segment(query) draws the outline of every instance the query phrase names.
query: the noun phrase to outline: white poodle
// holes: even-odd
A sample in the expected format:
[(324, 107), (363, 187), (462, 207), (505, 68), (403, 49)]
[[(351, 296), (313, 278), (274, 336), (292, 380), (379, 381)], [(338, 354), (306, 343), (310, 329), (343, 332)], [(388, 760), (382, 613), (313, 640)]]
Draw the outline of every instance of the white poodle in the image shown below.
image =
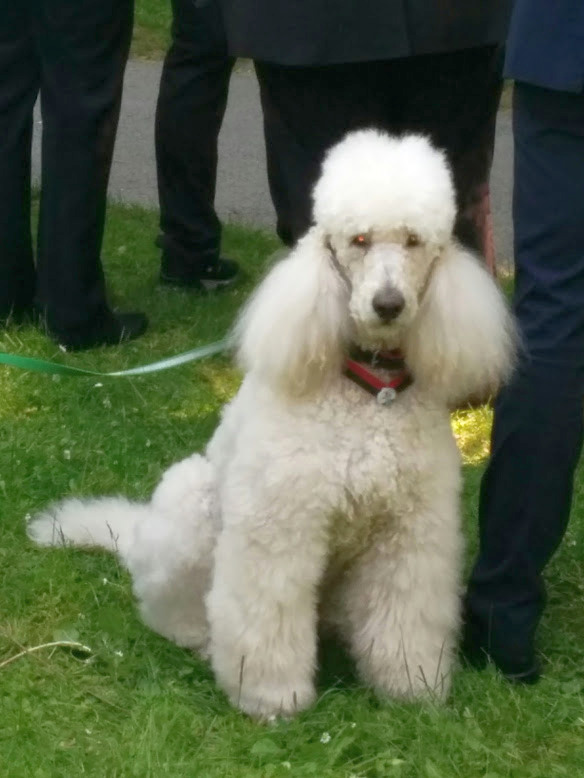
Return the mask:
[[(461, 537), (459, 522), (460, 461), (449, 423), (449, 408), (468, 397), (496, 389), (512, 368), (515, 328), (496, 285), (478, 261), (455, 242), (452, 233), (455, 214), (453, 183), (444, 156), (420, 136), (394, 138), (370, 129), (351, 134), (329, 152), (314, 192), (314, 226), (289, 256), (272, 269), (247, 306), (237, 328), (239, 354), (246, 378), (205, 451), (170, 467), (148, 504), (135, 504), (119, 498), (65, 501), (29, 524), (29, 534), (38, 544), (100, 546), (117, 551), (130, 572), (144, 622), (162, 635), (210, 656), (217, 680), (235, 706), (254, 716), (290, 715), (312, 704), (318, 627), (332, 627), (347, 644), (363, 680), (383, 696), (414, 698), (448, 693), (459, 616)], [(376, 397), (346, 374), (347, 354), (357, 346), (361, 363), (372, 353), (400, 350), (405, 363), (391, 386)], [(377, 365), (348, 371), (372, 376), (371, 385), (389, 385), (392, 376), (383, 357)]]

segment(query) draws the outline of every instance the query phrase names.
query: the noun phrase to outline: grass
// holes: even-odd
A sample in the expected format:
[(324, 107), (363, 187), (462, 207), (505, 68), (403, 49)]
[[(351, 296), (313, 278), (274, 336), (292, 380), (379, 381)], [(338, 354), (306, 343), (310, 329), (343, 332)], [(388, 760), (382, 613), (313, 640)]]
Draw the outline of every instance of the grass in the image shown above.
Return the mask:
[[(151, 60), (163, 60), (170, 42), (170, 28), (172, 19), (171, 0), (135, 0), (135, 13), (132, 44), (130, 54), (132, 58)], [(251, 72), (252, 68), (250, 60), (238, 59), (235, 65), (236, 72)]]
[[(548, 574), (550, 601), (540, 637), (547, 660), (545, 678), (537, 688), (510, 688), (492, 672), (457, 671), (451, 700), (444, 707), (382, 703), (355, 682), (350, 664), (333, 644), (324, 648), (317, 705), (294, 720), (263, 728), (235, 712), (215, 685), (207, 664), (150, 632), (136, 616), (127, 574), (110, 555), (69, 550), (43, 550), (32, 547), (24, 534), (24, 516), (67, 494), (86, 495), (118, 492), (145, 498), (170, 462), (202, 447), (216, 425), (221, 404), (237, 389), (239, 377), (227, 359), (217, 358), (156, 375), (124, 380), (64, 379), (0, 369), (0, 778), (92, 776), (99, 778), (312, 778), (391, 778), (546, 778), (584, 775), (584, 473), (578, 473), (573, 520), (567, 538)], [(247, 276), (244, 285), (221, 296), (204, 298), (157, 288), (156, 215), (140, 209), (111, 207), (106, 238), (107, 271), (117, 304), (149, 311), (151, 330), (134, 344), (65, 357), (41, 334), (29, 327), (0, 332), (0, 348), (104, 370), (133, 366), (214, 340), (226, 333), (236, 311), (278, 245), (271, 235), (230, 227), (225, 232), (225, 251), (242, 262)], [(490, 411), (461, 411), (452, 421), (465, 457), (464, 513), (470, 559), (475, 546), (477, 492), (487, 447)], [(1, 666), (22, 649), (65, 639), (79, 641), (93, 649), (91, 657), (69, 649), (44, 649)]]
[(170, 42), (170, 27), (172, 15), (170, 0), (136, 0), (135, 7), (135, 19), (131, 55), (135, 57), (149, 59), (162, 59)]

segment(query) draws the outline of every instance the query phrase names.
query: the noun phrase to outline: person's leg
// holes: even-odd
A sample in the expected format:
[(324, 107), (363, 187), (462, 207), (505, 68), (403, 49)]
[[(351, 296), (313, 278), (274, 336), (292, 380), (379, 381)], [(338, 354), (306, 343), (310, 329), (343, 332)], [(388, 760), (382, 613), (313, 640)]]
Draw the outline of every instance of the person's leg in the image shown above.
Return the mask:
[(474, 663), (489, 655), (505, 674), (517, 680), (536, 681), (538, 674), (533, 638), (545, 603), (542, 571), (563, 538), (570, 513), (573, 475), (582, 446), (584, 379), (584, 97), (516, 84), (514, 108), (515, 170), (514, 214), (516, 276), (515, 307), (525, 351), (517, 374), (496, 402), (491, 458), (482, 483), (480, 505), (480, 550), (470, 580), (466, 601), (465, 652)]
[(43, 121), (42, 161), (42, 187), (38, 243), (38, 295), (50, 333), (69, 348), (84, 348), (99, 344), (114, 343), (141, 334), (147, 325), (142, 314), (113, 314), (107, 306), (102, 266), (100, 257), (105, 217), (107, 187), (120, 108), (123, 76), (131, 38), (133, 15), (133, 0), (39, 0), (39, 12), (35, 18), (36, 44), (41, 53), (42, 67), (41, 97)]
[(217, 161), (217, 141), (226, 106), (229, 82), (233, 61), (227, 54), (219, 9), (213, 4), (200, 7), (188, 0), (173, 0), (172, 42), (164, 63), (157, 106), (155, 132), (161, 235), (158, 242), (162, 248), (161, 281), (186, 286), (222, 286), (234, 279), (237, 269), (235, 263), (220, 258), (221, 226), (214, 207)]
[(318, 176), (324, 152), (347, 132), (364, 127), (375, 126), (394, 134), (408, 131), (428, 134), (436, 144), (445, 149), (452, 164), (460, 212), (455, 229), (458, 237), (471, 248), (482, 252), (486, 243), (483, 226), (485, 198), (493, 151), (496, 115), (502, 86), (500, 49), (491, 46), (450, 54), (432, 55), (384, 61), (317, 67), (287, 67), (258, 62), (256, 68), (261, 89), (270, 189), (278, 219), (278, 233), (285, 243), (292, 244), (311, 224), (311, 191)]
[[(396, 61), (393, 76), (401, 82), (405, 103), (402, 131), (419, 132), (430, 136), (435, 144), (445, 150), (452, 166), (459, 210), (454, 233), (467, 247), (486, 254), (489, 236), (487, 232), (490, 222), (485, 213), (485, 206), (488, 202), (488, 183), (493, 154), (496, 118), (502, 87), (502, 49), (494, 45), (449, 53), (419, 56)], [(391, 121), (395, 112), (391, 100), (385, 100)]]
[(35, 288), (35, 273), (33, 261), (30, 221), (30, 164), (32, 129), (32, 113), (39, 86), (40, 70), (31, 32), (32, 2), (18, 3), (6, 2), (0, 8), (0, 126), (0, 323), (13, 316), (17, 318), (32, 307)]
[[(277, 232), (285, 244), (292, 245), (306, 232), (312, 221), (312, 189), (318, 177), (325, 152), (349, 131), (380, 124), (380, 85), (389, 64), (380, 62), (308, 67), (290, 67), (256, 61), (256, 69), (261, 91), (270, 190), (277, 216)], [(393, 87), (386, 85), (385, 91), (392, 91)]]

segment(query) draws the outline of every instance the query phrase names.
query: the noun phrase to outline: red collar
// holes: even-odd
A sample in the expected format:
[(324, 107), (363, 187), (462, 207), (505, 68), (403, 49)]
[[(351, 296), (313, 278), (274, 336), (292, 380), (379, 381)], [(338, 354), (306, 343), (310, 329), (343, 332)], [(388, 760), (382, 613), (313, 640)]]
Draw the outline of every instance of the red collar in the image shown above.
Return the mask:
[[(366, 352), (356, 349), (346, 358), (344, 372), (346, 376), (374, 396), (380, 404), (385, 405), (391, 404), (396, 397), (398, 393), (410, 386), (413, 380), (405, 365), (403, 356), (399, 351), (375, 352)], [(391, 372), (391, 376), (382, 378), (375, 372), (376, 368)]]

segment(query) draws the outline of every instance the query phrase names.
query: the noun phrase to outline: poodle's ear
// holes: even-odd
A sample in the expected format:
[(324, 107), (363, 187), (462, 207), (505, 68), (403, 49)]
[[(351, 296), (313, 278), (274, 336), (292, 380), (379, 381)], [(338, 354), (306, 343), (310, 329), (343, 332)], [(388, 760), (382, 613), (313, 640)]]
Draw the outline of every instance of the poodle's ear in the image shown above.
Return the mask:
[(423, 295), (415, 324), (412, 328), (405, 348), (407, 361), (415, 380), (452, 407), (475, 398), (486, 399), (508, 378), (514, 365), (517, 343), (516, 329), (506, 303), (496, 283), (483, 266), (473, 255), (455, 244), (449, 246), (437, 260), (427, 288)]
[(245, 372), (254, 373), (277, 390), (290, 395), (303, 396), (320, 388), (329, 377), (340, 370), (348, 329), (348, 291), (345, 282), (334, 266), (323, 235), (317, 228), (313, 228), (298, 244), (292, 253), (271, 270), (246, 307), (236, 327), (235, 335), (239, 350), (239, 360)]

